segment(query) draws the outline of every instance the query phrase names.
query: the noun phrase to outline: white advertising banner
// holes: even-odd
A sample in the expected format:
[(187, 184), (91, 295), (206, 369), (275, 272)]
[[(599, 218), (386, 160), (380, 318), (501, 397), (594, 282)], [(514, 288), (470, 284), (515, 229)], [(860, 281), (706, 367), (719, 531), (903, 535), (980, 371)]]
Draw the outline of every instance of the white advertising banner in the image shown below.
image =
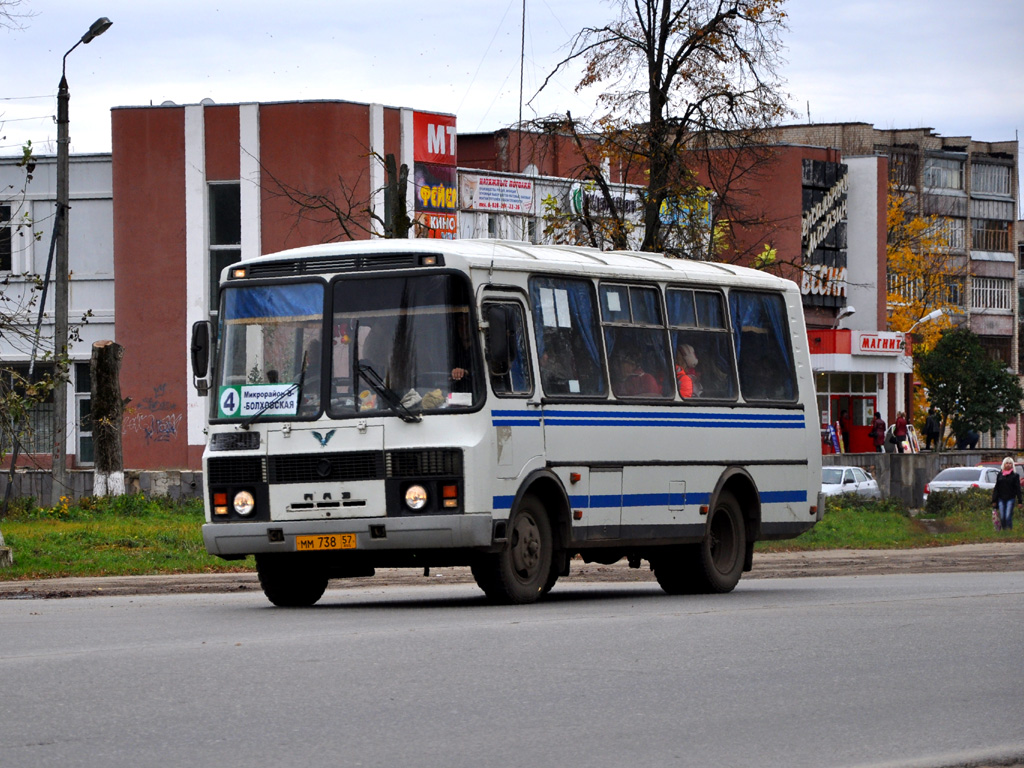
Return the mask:
[(464, 210), (490, 211), (527, 214), (532, 212), (534, 191), (533, 181), (529, 179), (482, 176), (462, 176), (461, 200)]

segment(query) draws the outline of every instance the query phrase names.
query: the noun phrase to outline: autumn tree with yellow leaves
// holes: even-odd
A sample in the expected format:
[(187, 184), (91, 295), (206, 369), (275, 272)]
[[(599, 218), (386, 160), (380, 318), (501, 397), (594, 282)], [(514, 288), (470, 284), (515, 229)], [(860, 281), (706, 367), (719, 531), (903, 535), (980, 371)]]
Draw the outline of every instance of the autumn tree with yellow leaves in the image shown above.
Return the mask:
[[(915, 346), (923, 351), (933, 349), (943, 330), (951, 326), (951, 317), (960, 310), (956, 299), (965, 290), (966, 262), (950, 255), (942, 217), (924, 216), (917, 212), (915, 197), (890, 184), (887, 211), (887, 310), (889, 331), (908, 332), (914, 325)], [(943, 310), (942, 316), (935, 320), (918, 324), (920, 320), (936, 310)]]

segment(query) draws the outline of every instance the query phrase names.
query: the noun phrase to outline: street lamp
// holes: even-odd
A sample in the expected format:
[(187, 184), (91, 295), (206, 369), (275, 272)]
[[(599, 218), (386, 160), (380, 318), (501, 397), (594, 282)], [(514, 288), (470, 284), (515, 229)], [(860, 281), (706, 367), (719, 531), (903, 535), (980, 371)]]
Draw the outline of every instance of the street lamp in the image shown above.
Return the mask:
[(841, 310), (836, 316), (833, 325), (833, 329), (837, 329), (842, 320), (856, 313), (855, 307), (848, 305)]
[(933, 321), (943, 316), (947, 312), (945, 308), (939, 308), (922, 317), (911, 326), (906, 333), (911, 333), (919, 325), (924, 323)]
[[(58, 89), (57, 121), (58, 125), (57, 154), (57, 193), (55, 227), (56, 231), (54, 319), (55, 327), (54, 331), (55, 373), (59, 373), (59, 367), (67, 352), (68, 342), (69, 269), (68, 246), (69, 172), (69, 91), (66, 76), (66, 59), (79, 44), (87, 44), (107, 30), (113, 22), (102, 16), (94, 22), (80, 40), (65, 53), (62, 62), (62, 76)], [(66, 450), (67, 405), (65, 375), (57, 375), (54, 390), (53, 467), (53, 486), (51, 492), (51, 504), (56, 504), (67, 485)]]

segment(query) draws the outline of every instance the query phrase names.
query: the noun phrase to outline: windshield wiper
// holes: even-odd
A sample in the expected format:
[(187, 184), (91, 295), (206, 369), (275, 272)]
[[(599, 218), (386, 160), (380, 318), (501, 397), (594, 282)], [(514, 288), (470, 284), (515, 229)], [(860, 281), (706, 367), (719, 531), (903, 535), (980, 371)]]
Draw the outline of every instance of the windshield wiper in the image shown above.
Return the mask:
[(282, 391), (279, 395), (268, 402), (258, 411), (244, 420), (239, 424), (239, 428), (243, 430), (248, 430), (254, 421), (271, 409), (280, 403), (291, 394), (297, 392), (297, 401), (301, 400), (302, 390), (307, 367), (308, 357), (308, 353), (304, 353), (302, 366), (299, 379), (286, 389)]
[(355, 363), (356, 370), (367, 382), (371, 387), (396, 413), (403, 421), (410, 423), (421, 422), (421, 416), (413, 413), (408, 407), (403, 404), (397, 394), (381, 379), (379, 375), (370, 365), (362, 363)]

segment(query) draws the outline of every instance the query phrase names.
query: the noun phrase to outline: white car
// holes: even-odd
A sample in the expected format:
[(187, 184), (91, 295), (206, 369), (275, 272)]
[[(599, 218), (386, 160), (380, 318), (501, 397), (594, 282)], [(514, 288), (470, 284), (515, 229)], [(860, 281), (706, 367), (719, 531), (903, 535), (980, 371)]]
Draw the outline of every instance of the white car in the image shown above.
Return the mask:
[(822, 466), (822, 493), (832, 496), (847, 493), (854, 493), (869, 498), (881, 498), (881, 493), (877, 482), (870, 473), (857, 466)]
[(934, 478), (925, 485), (923, 499), (926, 504), (930, 493), (938, 491), (951, 492), (964, 492), (972, 488), (991, 490), (994, 486), (1001, 468), (988, 466), (977, 466), (975, 467), (952, 467), (941, 470)]

